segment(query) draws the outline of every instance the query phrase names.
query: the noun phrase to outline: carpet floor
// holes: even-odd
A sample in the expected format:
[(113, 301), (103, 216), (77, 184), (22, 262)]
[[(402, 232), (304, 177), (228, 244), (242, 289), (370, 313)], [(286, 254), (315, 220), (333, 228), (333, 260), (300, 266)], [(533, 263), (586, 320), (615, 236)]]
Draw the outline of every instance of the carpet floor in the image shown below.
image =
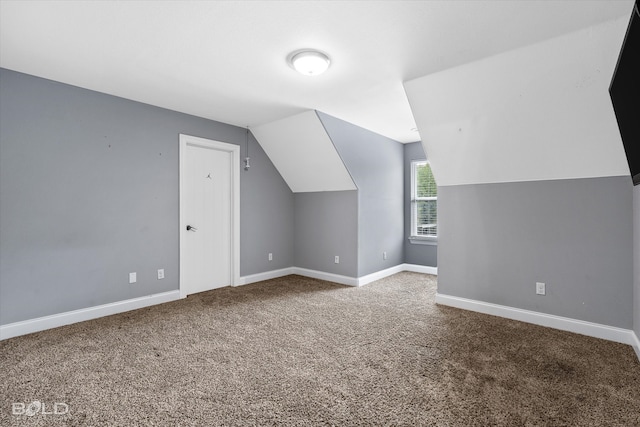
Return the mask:
[(434, 304), (436, 277), (406, 271), (357, 289), (299, 276), (289, 276), (236, 288), (224, 288), (190, 296), (186, 299), (11, 339), (0, 342), (0, 426), (70, 425), (113, 426), (157, 425), (162, 426), (330, 425), (343, 426), (640, 426), (640, 364), (630, 346)]

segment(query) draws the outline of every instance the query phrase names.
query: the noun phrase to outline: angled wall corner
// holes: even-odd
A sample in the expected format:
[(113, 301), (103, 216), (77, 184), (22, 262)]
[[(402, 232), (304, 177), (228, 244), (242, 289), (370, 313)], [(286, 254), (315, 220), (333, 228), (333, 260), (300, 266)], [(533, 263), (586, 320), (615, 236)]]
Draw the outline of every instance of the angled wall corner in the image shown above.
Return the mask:
[(357, 196), (358, 258), (358, 266), (357, 277), (362, 277), (404, 263), (403, 244), (404, 216), (403, 201), (404, 190), (403, 185), (403, 145), (394, 140), (340, 119), (318, 111), (317, 114), (338, 152), (358, 188)]
[[(624, 17), (403, 83), (438, 185), (438, 290), (440, 294), (627, 329), (633, 325), (633, 212), (631, 204), (631, 179), (608, 90), (628, 22)], [(535, 295), (535, 282), (546, 282), (546, 296)]]
[(404, 86), (426, 151), (440, 186), (452, 185), (584, 178), (628, 175), (628, 169), (608, 90), (628, 21), (625, 17), (535, 44), (406, 82)]
[(305, 192), (337, 191), (356, 190), (357, 188), (318, 116), (313, 109), (299, 114), (252, 128), (252, 132), (257, 140), (291, 189), (294, 193)]

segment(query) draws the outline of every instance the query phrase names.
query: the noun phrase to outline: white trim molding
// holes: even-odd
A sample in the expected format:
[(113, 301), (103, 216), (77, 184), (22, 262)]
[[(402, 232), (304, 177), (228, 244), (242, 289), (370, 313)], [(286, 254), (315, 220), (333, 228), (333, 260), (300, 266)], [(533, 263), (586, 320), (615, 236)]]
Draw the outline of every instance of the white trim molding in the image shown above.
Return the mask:
[(422, 265), (410, 264), (403, 264), (403, 271), (415, 272), (420, 273), (434, 275), (438, 276), (438, 271), (437, 267), (426, 266)]
[(340, 275), (309, 269), (297, 267), (292, 267), (276, 270), (269, 271), (241, 277), (239, 281), (238, 285), (244, 285), (294, 274), (328, 281), (349, 286), (362, 286), (400, 272), (407, 271), (433, 275), (437, 275), (437, 267), (424, 266), (413, 264), (399, 264), (399, 265), (364, 276), (358, 278), (349, 276)]
[(639, 361), (640, 361), (640, 339), (636, 333), (633, 333), (633, 342), (632, 346), (634, 349)]
[(436, 303), (439, 304), (463, 309), (510, 319), (566, 331), (634, 346), (636, 353), (640, 359), (638, 338), (632, 330), (609, 326), (575, 319), (526, 310), (458, 297), (436, 293)]
[(283, 277), (289, 275), (294, 274), (294, 270), (293, 266), (288, 268), (284, 268), (282, 269), (269, 271), (241, 277), (237, 286), (245, 285), (262, 281), (276, 278)]
[(405, 264), (401, 264), (389, 268), (372, 273), (368, 275), (357, 278), (357, 286), (362, 286), (384, 278), (406, 270), (404, 268)]
[(357, 278), (357, 286), (362, 286), (370, 283), (384, 278), (400, 272), (406, 271), (415, 272), (426, 274), (437, 275), (437, 267), (433, 267), (411, 264), (399, 264), (399, 265), (364, 276)]
[(399, 264), (399, 265), (364, 276), (358, 278), (354, 277), (340, 275), (313, 270), (296, 267), (292, 267), (293, 273), (307, 277), (315, 278), (345, 285), (359, 287), (373, 282), (403, 271), (408, 271), (434, 275), (437, 275), (437, 268), (412, 264)]
[[(128, 311), (172, 301), (184, 298), (180, 290), (165, 292), (76, 310), (13, 323), (5, 325), (0, 325), (0, 340), (36, 332)], [(409, 271), (430, 274), (437, 274), (437, 268), (410, 264), (402, 264), (358, 278), (297, 267), (292, 267), (269, 271), (241, 277), (231, 285), (239, 286), (294, 274), (328, 281), (354, 287), (361, 286), (394, 274), (404, 271)]]
[(411, 244), (424, 245), (437, 246), (438, 244), (437, 238), (426, 238), (419, 236), (410, 236), (408, 239)]
[(185, 221), (185, 190), (187, 169), (186, 164), (186, 151), (188, 146), (194, 146), (231, 153), (232, 158), (231, 165), (231, 181), (232, 185), (231, 198), (231, 245), (230, 249), (231, 257), (231, 285), (236, 286), (240, 281), (240, 146), (232, 144), (183, 134), (179, 134), (179, 211), (179, 251), (180, 279), (179, 288), (181, 297), (186, 297), (187, 288), (185, 284), (186, 268), (184, 259), (185, 245), (185, 236), (184, 231), (187, 225)]
[(359, 286), (357, 278), (325, 272), (297, 267), (292, 267), (292, 274), (295, 274), (307, 277), (319, 279), (328, 281), (349, 286)]
[(84, 321), (98, 318), (133, 310), (176, 300), (180, 298), (180, 292), (177, 290), (125, 300), (82, 309), (75, 310), (28, 320), (13, 323), (5, 325), (0, 325), (0, 340), (28, 334)]

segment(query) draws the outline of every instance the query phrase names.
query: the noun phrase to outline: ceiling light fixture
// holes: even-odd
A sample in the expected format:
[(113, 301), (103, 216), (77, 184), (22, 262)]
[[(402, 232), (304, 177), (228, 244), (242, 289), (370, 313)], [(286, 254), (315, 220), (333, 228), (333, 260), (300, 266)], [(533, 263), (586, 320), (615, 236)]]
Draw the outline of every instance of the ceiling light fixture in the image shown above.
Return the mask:
[(316, 76), (321, 74), (328, 69), (330, 62), (329, 57), (324, 53), (314, 50), (301, 50), (303, 51), (294, 52), (290, 57), (290, 63), (293, 68), (302, 74), (308, 76)]

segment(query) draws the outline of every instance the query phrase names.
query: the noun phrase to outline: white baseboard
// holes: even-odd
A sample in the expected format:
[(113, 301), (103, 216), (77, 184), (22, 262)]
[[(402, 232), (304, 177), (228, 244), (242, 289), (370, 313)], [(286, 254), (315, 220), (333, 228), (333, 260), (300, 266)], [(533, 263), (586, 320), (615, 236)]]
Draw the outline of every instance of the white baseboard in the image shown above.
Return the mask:
[(179, 290), (167, 292), (111, 303), (42, 317), (13, 323), (5, 325), (0, 325), (0, 341), (5, 339), (71, 324), (137, 309), (180, 299), (180, 294)]
[(437, 275), (437, 268), (433, 267), (411, 264), (399, 264), (399, 265), (364, 276), (358, 278), (330, 273), (309, 269), (297, 267), (292, 267), (270, 271), (255, 274), (241, 277), (237, 286), (239, 286), (280, 277), (293, 274), (329, 281), (350, 286), (362, 286), (400, 272), (407, 271), (422, 273), (426, 274)]
[(362, 286), (381, 279), (403, 271), (405, 271), (404, 266), (406, 264), (401, 264), (389, 268), (372, 273), (368, 275), (357, 278), (357, 286)]
[(293, 267), (288, 267), (290, 268), (286, 268), (264, 272), (246, 276), (240, 277), (240, 280), (237, 286), (240, 286), (262, 281), (281, 277), (293, 274)]
[(420, 273), (434, 275), (438, 276), (438, 271), (437, 267), (426, 266), (413, 264), (402, 264), (404, 268), (402, 271), (407, 271)]
[[(180, 290), (166, 292), (72, 311), (71, 311), (9, 324), (0, 326), (0, 340), (6, 339), (57, 327), (110, 315), (180, 299)], [(350, 286), (361, 286), (402, 271), (411, 271), (429, 274), (437, 274), (437, 268), (408, 264), (400, 264), (400, 265), (365, 276), (358, 278), (302, 268), (292, 267), (240, 277), (237, 287), (243, 285), (294, 274), (310, 277)]]
[(400, 272), (406, 271), (415, 272), (426, 274), (437, 275), (437, 267), (433, 267), (411, 264), (399, 264), (399, 265), (364, 276), (358, 278), (357, 280), (358, 286), (362, 286), (370, 283), (384, 278)]
[(473, 300), (469, 299), (446, 295), (438, 293), (436, 296), (436, 303), (439, 304), (501, 317), (538, 325), (571, 332), (612, 341), (634, 346), (638, 355), (639, 352), (635, 346), (640, 344), (636, 336), (632, 330), (620, 328), (537, 312)]
[(640, 339), (636, 333), (633, 333), (633, 338), (634, 344), (633, 342), (632, 346), (634, 349), (639, 361), (640, 361)]
[(319, 279), (350, 286), (358, 286), (358, 279), (353, 277), (346, 276), (314, 270), (296, 267), (292, 267), (292, 274), (295, 274), (307, 277)]

